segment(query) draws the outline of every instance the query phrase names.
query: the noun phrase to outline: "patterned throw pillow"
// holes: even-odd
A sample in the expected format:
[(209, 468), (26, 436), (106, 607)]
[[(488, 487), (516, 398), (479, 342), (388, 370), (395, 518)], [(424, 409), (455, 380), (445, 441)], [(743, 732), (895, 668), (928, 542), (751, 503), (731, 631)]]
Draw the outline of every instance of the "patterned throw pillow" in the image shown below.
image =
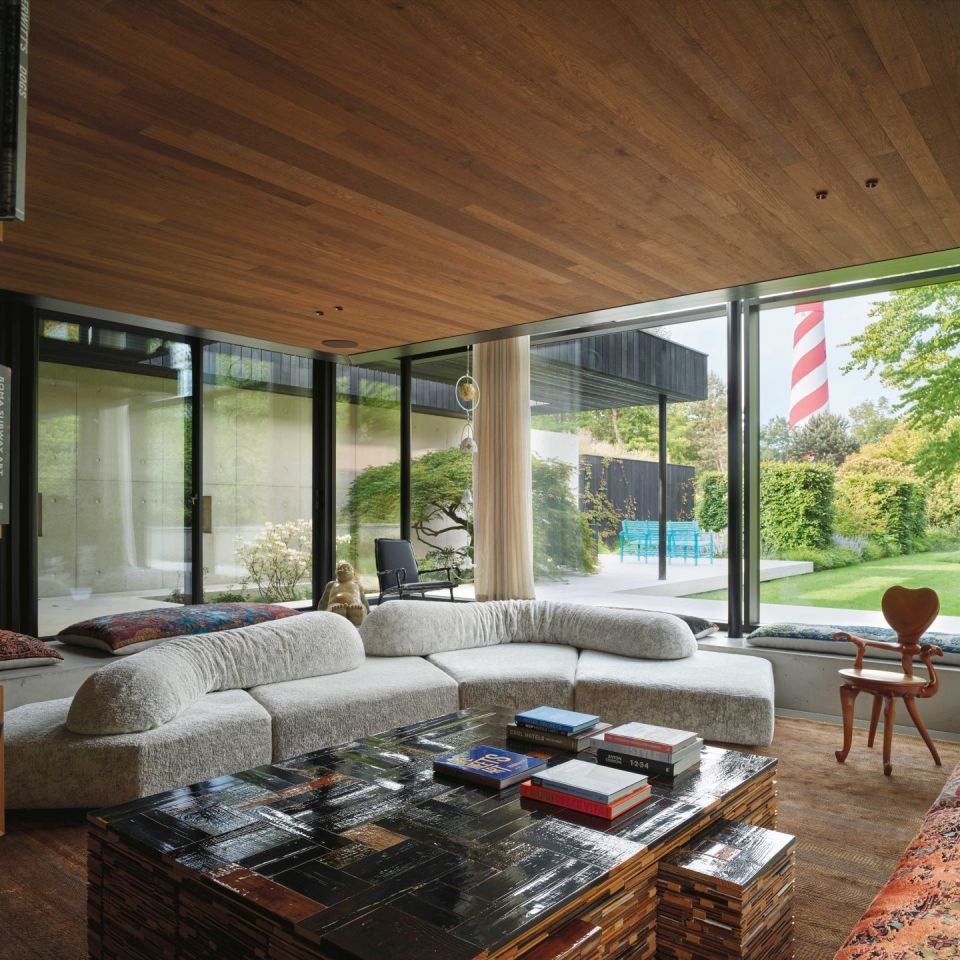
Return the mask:
[(61, 654), (38, 639), (10, 631), (0, 630), (0, 670), (42, 665), (48, 665), (64, 660)]
[(120, 614), (107, 615), (76, 623), (61, 630), (56, 639), (66, 644), (89, 647), (118, 655), (135, 653), (171, 638), (231, 629), (294, 615), (299, 611), (281, 605), (243, 602), (171, 606)]

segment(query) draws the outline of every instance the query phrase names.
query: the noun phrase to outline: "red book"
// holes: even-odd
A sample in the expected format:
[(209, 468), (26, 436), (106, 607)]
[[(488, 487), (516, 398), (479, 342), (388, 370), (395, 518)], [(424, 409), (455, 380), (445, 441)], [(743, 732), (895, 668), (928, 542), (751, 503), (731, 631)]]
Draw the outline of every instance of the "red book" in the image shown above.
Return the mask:
[(693, 732), (661, 727), (655, 725), (636, 722), (624, 724), (606, 732), (603, 736), (605, 742), (616, 743), (652, 750), (668, 754), (677, 754), (696, 742), (697, 735)]
[(539, 787), (527, 781), (520, 784), (521, 797), (566, 808), (608, 820), (612, 820), (647, 800), (651, 792), (649, 784), (611, 804), (604, 804), (561, 792)]

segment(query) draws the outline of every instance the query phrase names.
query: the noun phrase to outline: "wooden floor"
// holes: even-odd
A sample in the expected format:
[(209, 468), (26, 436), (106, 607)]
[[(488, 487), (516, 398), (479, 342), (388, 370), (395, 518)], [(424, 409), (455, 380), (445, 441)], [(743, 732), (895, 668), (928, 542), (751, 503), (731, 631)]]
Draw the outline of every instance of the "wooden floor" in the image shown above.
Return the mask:
[[(939, 744), (945, 767), (936, 769), (919, 739), (903, 736), (894, 737), (894, 776), (883, 778), (879, 754), (865, 747), (865, 734), (859, 730), (846, 765), (837, 765), (832, 752), (840, 744), (840, 728), (808, 721), (779, 719), (774, 745), (761, 751), (779, 757), (780, 809), (779, 829), (798, 835), (796, 924), (798, 960), (828, 960), (891, 871), (953, 765), (960, 762), (960, 744)], [(0, 956), (5, 960), (71, 960), (85, 956), (85, 829), (82, 814), (57, 813), (8, 815), (8, 835), (0, 840)]]

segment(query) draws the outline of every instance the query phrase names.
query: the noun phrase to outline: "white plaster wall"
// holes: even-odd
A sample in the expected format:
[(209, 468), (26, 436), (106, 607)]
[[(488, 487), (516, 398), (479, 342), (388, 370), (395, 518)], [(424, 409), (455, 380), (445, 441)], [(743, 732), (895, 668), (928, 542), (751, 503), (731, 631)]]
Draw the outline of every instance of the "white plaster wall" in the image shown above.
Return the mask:
[(568, 484), (575, 502), (579, 502), (579, 466), (580, 444), (577, 434), (545, 431), (534, 429), (531, 432), (531, 444), (532, 452), (542, 459), (554, 459), (569, 464), (571, 468), (568, 480)]

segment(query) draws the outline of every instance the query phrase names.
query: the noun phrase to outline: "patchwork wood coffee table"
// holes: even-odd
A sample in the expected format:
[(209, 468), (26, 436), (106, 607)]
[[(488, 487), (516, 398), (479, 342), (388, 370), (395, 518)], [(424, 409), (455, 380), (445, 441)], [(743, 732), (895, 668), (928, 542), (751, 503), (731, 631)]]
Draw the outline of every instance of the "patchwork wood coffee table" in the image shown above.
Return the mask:
[[(89, 951), (93, 958), (235, 958), (361, 960), (584, 960), (588, 958), (647, 958), (655, 955), (657, 861), (721, 818), (772, 827), (776, 816), (776, 760), (718, 748), (705, 748), (700, 769), (675, 783), (654, 783), (652, 800), (611, 823), (519, 798), (517, 786), (500, 794), (433, 777), (433, 757), (481, 743), (503, 746), (509, 712), (494, 708), (463, 711), (268, 766), (218, 778), (89, 815)], [(568, 758), (568, 754), (537, 748), (537, 754)]]

